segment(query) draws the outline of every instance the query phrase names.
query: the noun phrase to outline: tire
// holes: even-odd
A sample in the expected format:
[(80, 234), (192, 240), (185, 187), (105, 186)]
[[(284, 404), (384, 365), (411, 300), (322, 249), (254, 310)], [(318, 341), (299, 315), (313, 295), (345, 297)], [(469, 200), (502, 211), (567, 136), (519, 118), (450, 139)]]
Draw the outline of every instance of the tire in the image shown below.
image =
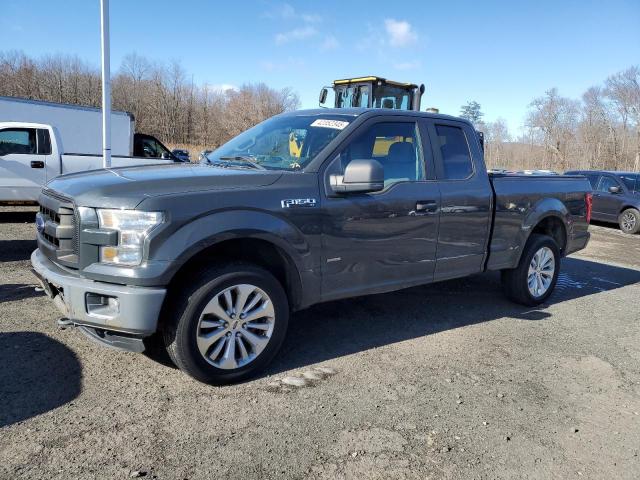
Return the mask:
[[(279, 350), (284, 340), (288, 326), (289, 306), (286, 294), (282, 286), (271, 273), (257, 266), (239, 263), (222, 266), (215, 266), (204, 269), (193, 276), (193, 282), (173, 299), (174, 306), (167, 316), (163, 329), (164, 341), (169, 355), (178, 368), (195, 379), (211, 385), (220, 385), (239, 382), (254, 375), (267, 366)], [(236, 315), (234, 308), (238, 306), (241, 302), (240, 312), (249, 311), (248, 319), (242, 320), (244, 313)], [(254, 308), (250, 305), (256, 298), (258, 302)]]
[(634, 208), (628, 208), (621, 213), (618, 220), (619, 225), (621, 230), (625, 233), (632, 234), (637, 234), (640, 230), (640, 211)]
[(145, 349), (143, 355), (155, 362), (167, 367), (175, 369), (176, 365), (168, 354), (164, 341), (164, 339), (161, 332), (156, 332), (151, 336), (143, 338), (143, 342)]
[[(534, 306), (539, 305), (546, 301), (553, 292), (556, 284), (560, 268), (560, 253), (557, 244), (550, 235), (532, 234), (528, 240), (517, 267), (513, 269), (503, 270), (501, 278), (504, 292), (509, 299), (517, 303), (528, 306)], [(536, 269), (532, 259), (538, 254), (537, 260), (545, 259), (544, 254), (552, 253), (553, 257), (550, 262), (545, 260), (541, 261), (541, 268)], [(530, 285), (530, 266), (533, 270), (534, 276), (533, 281)], [(551, 272), (551, 265), (554, 270)]]

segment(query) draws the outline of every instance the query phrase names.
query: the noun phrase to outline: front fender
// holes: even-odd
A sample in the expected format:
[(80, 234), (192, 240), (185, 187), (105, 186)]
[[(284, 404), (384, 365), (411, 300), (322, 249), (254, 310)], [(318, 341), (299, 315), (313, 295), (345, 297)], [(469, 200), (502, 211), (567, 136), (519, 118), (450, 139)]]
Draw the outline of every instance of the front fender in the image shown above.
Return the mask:
[(176, 230), (161, 238), (154, 239), (150, 246), (149, 255), (150, 261), (166, 264), (167, 268), (163, 274), (163, 283), (168, 282), (179, 269), (190, 259), (199, 252), (220, 242), (237, 238), (251, 238), (265, 240), (282, 249), (294, 263), (299, 273), (313, 268), (310, 245), (304, 234), (290, 222), (279, 216), (263, 211), (246, 209), (244, 210), (230, 210), (215, 212), (197, 218), (182, 225)]

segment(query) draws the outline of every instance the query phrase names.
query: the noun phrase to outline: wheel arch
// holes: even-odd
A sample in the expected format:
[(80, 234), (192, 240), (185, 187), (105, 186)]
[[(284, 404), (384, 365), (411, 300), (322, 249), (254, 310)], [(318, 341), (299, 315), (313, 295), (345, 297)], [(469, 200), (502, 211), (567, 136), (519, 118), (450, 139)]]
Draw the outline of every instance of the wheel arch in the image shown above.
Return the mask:
[(625, 205), (621, 207), (619, 211), (619, 215), (623, 213), (625, 210), (632, 209), (639, 211), (640, 211), (640, 204), (623, 204)]
[(532, 234), (537, 233), (551, 236), (556, 241), (562, 257), (566, 249), (568, 241), (569, 229), (568, 223), (571, 215), (568, 209), (564, 203), (558, 199), (546, 197), (539, 202), (531, 209), (523, 220), (522, 229), (523, 234), (520, 252), (515, 265), (519, 263), (521, 255), (530, 239)]
[(254, 264), (263, 268), (268, 271), (280, 282), (287, 293), (290, 306), (294, 310), (298, 308), (302, 301), (302, 281), (298, 267), (290, 254), (280, 245), (272, 239), (261, 238), (260, 236), (229, 236), (192, 253), (174, 274), (169, 284), (168, 290), (171, 291), (184, 282), (188, 281), (193, 272), (201, 269), (203, 265), (208, 265), (214, 262), (222, 263), (243, 262)]
[(261, 211), (249, 210), (227, 210), (197, 218), (185, 224), (165, 237), (154, 252), (155, 261), (165, 261), (168, 266), (163, 275), (163, 284), (168, 286), (169, 294), (165, 303), (170, 302), (171, 293), (183, 281), (189, 282), (189, 273), (205, 264), (239, 261), (256, 264), (272, 273), (281, 283), (287, 294), (291, 309), (296, 310), (314, 301), (302, 292), (319, 290), (312, 285), (304, 289), (302, 284), (312, 282), (314, 278), (314, 260), (307, 236), (284, 218)]
[(562, 218), (554, 214), (550, 214), (540, 219), (536, 225), (531, 230), (527, 242), (533, 234), (543, 234), (552, 237), (556, 243), (562, 256), (566, 250), (568, 235), (567, 229), (565, 223)]

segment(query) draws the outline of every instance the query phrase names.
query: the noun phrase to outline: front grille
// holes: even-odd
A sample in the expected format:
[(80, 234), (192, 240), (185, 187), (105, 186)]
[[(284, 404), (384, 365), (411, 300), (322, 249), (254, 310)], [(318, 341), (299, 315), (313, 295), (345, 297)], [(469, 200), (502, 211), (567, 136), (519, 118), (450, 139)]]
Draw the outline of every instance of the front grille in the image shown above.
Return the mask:
[(52, 210), (46, 207), (40, 206), (40, 212), (46, 219), (47, 217), (51, 219), (56, 223), (60, 224), (60, 218), (59, 214)]
[(60, 244), (60, 243), (59, 239), (55, 238), (55, 237), (44, 232), (43, 231), (42, 236), (46, 241), (55, 246), (59, 248)]
[(75, 207), (72, 201), (51, 191), (44, 191), (39, 198), (40, 210), (39, 214), (44, 221), (44, 230), (38, 233), (39, 246), (44, 253), (53, 260), (63, 265), (74, 268), (78, 265), (78, 236), (79, 224)]
[(76, 256), (78, 255), (79, 249), (80, 224), (80, 218), (77, 209), (74, 209), (74, 230), (72, 242), (72, 248)]

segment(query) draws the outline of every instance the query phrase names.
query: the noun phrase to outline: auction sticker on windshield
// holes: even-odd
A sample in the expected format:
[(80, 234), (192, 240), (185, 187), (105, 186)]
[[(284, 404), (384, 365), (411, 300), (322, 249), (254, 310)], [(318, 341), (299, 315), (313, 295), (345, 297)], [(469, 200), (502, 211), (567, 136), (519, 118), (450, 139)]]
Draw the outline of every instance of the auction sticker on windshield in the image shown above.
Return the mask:
[(322, 119), (317, 119), (309, 126), (313, 127), (317, 127), (330, 128), (341, 130), (348, 126), (349, 122), (336, 120)]

